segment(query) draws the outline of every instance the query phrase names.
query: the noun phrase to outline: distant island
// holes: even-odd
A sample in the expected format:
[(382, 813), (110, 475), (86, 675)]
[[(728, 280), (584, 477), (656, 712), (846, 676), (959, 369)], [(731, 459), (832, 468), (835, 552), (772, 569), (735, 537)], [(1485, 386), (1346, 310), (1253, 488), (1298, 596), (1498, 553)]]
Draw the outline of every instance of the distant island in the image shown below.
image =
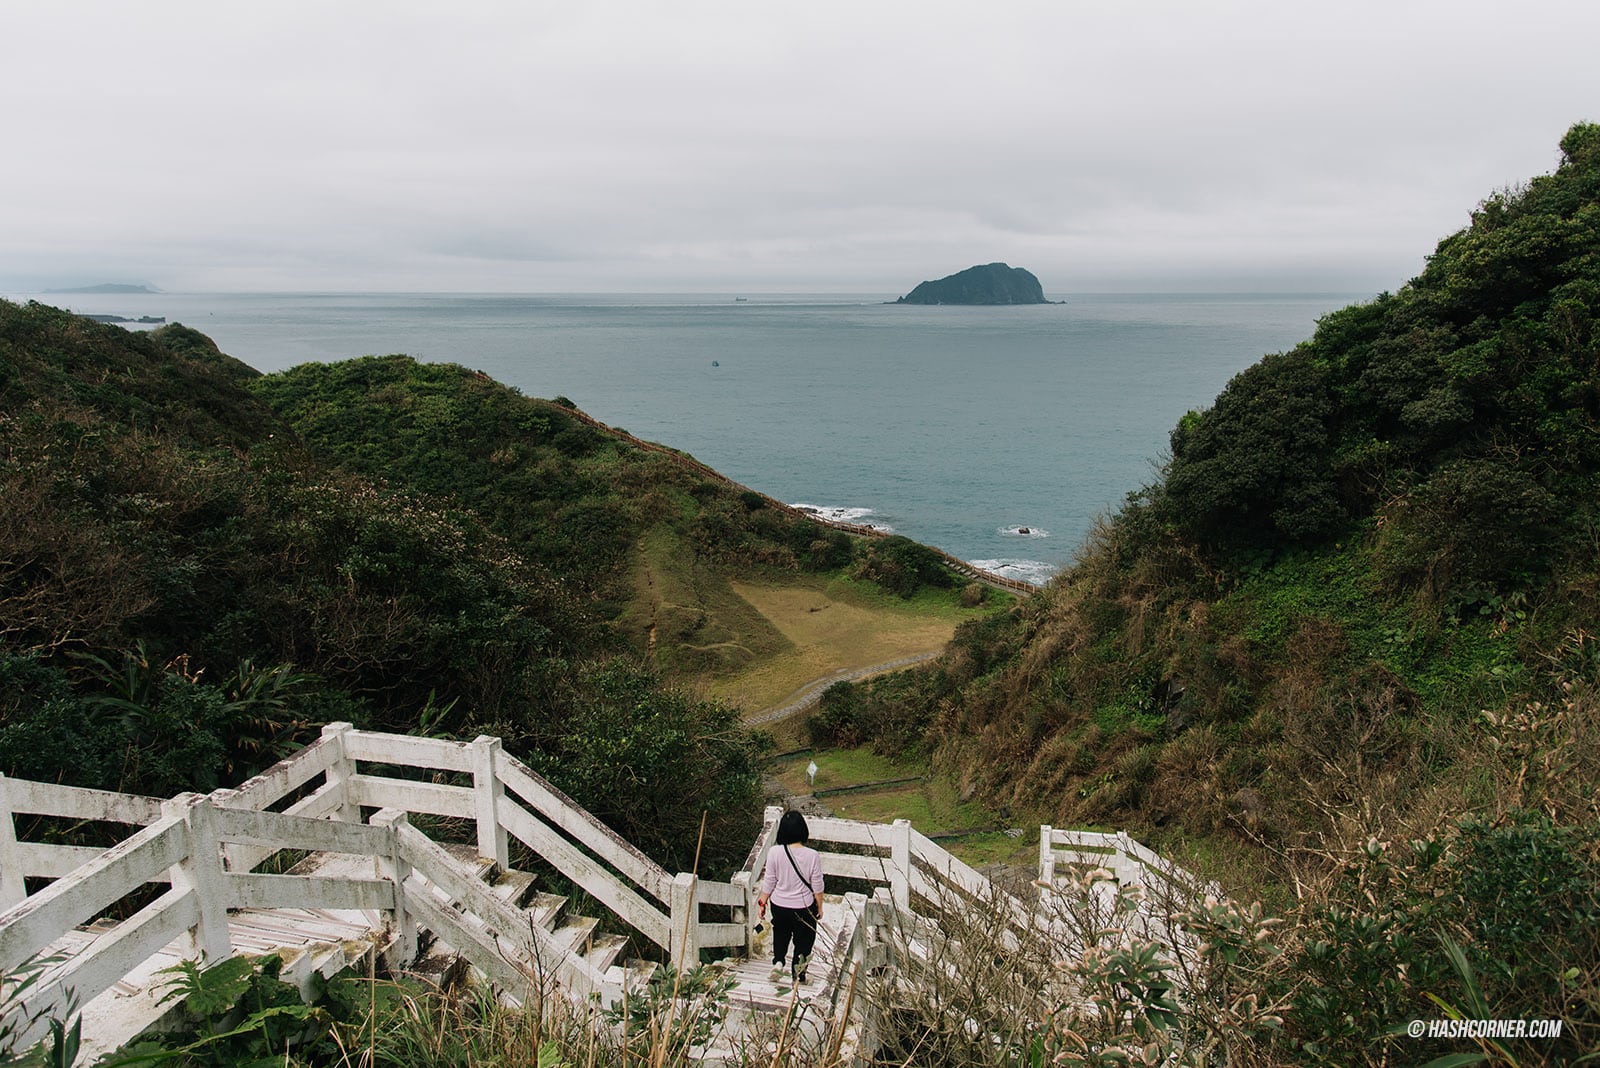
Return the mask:
[(132, 318), (111, 314), (87, 314), (80, 317), (97, 322), (115, 324), (124, 323), (157, 324), (165, 324), (168, 320), (164, 317), (160, 317), (147, 315), (136, 318)]
[(1027, 270), (999, 262), (971, 267), (936, 281), (924, 281), (893, 303), (924, 305), (1005, 305), (1054, 303), (1045, 299), (1039, 279)]
[(43, 291), (48, 294), (156, 294), (162, 291), (143, 285), (135, 284), (107, 283), (90, 286), (70, 288), (47, 289)]

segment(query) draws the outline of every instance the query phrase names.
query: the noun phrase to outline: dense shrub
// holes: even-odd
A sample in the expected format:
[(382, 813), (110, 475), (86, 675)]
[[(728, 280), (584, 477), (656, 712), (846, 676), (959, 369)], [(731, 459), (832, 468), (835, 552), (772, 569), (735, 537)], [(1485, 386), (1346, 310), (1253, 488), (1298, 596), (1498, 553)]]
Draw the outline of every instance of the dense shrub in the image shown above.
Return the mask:
[(910, 598), (923, 587), (948, 588), (954, 585), (954, 581), (938, 552), (902, 536), (895, 535), (871, 540), (862, 548), (853, 572), (855, 577), (869, 580), (904, 598)]
[(1443, 466), (1412, 493), (1390, 505), (1378, 540), (1377, 565), (1388, 580), (1398, 585), (1425, 584), (1434, 594), (1453, 590), (1461, 594), (1501, 592), (1517, 578), (1525, 579), (1541, 570), (1546, 551), (1559, 534), (1557, 500), (1529, 474), (1495, 460), (1460, 460)]
[(310, 738), (318, 715), (336, 707), (317, 679), (282, 665), (260, 670), (246, 660), (232, 676), (207, 683), (183, 658), (162, 665), (142, 646), (124, 653), (115, 664), (93, 657), (81, 657), (77, 683), (63, 670), (32, 656), (0, 653), (0, 771), (18, 777), (159, 796), (190, 790), (207, 790), (237, 782)]
[(1307, 351), (1303, 349), (1265, 359), (1233, 379), (1208, 412), (1185, 417), (1171, 435), (1172, 458), (1165, 483), (1164, 505), (1171, 517), (1204, 542), (1231, 549), (1250, 549), (1316, 539), (1334, 529), (1343, 518), (1328, 464), (1329, 436), (1326, 423), (1333, 408), (1327, 390), (1327, 370)]
[(862, 742), (862, 729), (858, 719), (862, 698), (853, 683), (842, 681), (828, 686), (819, 697), (817, 710), (806, 719), (805, 725), (810, 745), (819, 748), (851, 748)]
[[(1327, 902), (1312, 906), (1297, 932), (1300, 946), (1283, 978), (1291, 1007), (1286, 1014), (1288, 1042), (1304, 1055), (1341, 1063), (1388, 1064), (1394, 1052), (1393, 1022), (1440, 1017), (1438, 999), (1464, 1010), (1479, 999), (1489, 1008), (1488, 1018), (1566, 1020), (1560, 1040), (1515, 1044), (1525, 1063), (1562, 1063), (1600, 1039), (1600, 1006), (1594, 1002), (1594, 977), (1600, 969), (1600, 839), (1594, 828), (1562, 828), (1537, 813), (1514, 811), (1501, 821), (1465, 818), (1453, 833), (1426, 836), (1406, 843), (1370, 842), (1344, 869)], [(1407, 1060), (1458, 1051), (1460, 1043), (1403, 1040)], [(1470, 975), (1450, 960), (1450, 945), (1461, 946)]]
[(512, 748), (529, 750), (533, 764), (579, 803), (672, 871), (692, 871), (703, 818), (705, 822), (700, 871), (723, 879), (744, 858), (759, 827), (762, 797), (758, 754), (753, 737), (741, 729), (737, 712), (717, 702), (697, 700), (685, 693), (660, 686), (652, 674), (623, 660), (612, 660), (584, 669), (573, 682), (575, 690), (564, 703), (572, 712), (552, 729), (526, 739), (509, 738)]
[(1187, 416), (1172, 434), (1172, 460), (1157, 498), (1164, 517), (1226, 564), (1334, 539), (1392, 500), (1405, 500), (1416, 509), (1418, 530), (1428, 522), (1468, 528), (1451, 548), (1403, 536), (1392, 547), (1391, 572), (1413, 583), (1427, 570), (1436, 585), (1493, 585), (1506, 580), (1505, 569), (1460, 542), (1492, 546), (1530, 572), (1557, 531), (1548, 528), (1548, 493), (1574, 500), (1593, 494), (1600, 455), (1600, 390), (1597, 386), (1595, 322), (1600, 303), (1600, 169), (1591, 147), (1597, 126), (1579, 125), (1563, 141), (1564, 161), (1555, 173), (1490, 198), (1474, 213), (1472, 226), (1441, 241), (1423, 273), (1399, 292), (1325, 316), (1312, 339), (1286, 355), (1269, 356), (1231, 381), (1210, 409)]

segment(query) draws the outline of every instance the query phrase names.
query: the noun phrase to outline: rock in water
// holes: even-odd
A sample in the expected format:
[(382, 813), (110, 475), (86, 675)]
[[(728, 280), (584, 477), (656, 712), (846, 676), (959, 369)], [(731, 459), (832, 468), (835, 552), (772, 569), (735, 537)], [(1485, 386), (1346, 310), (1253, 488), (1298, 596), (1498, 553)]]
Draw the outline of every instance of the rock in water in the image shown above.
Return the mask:
[(928, 305), (995, 305), (1052, 303), (1045, 299), (1040, 282), (1032, 273), (1022, 268), (1013, 268), (1003, 262), (972, 267), (936, 281), (924, 281), (907, 295), (900, 298), (896, 303)]

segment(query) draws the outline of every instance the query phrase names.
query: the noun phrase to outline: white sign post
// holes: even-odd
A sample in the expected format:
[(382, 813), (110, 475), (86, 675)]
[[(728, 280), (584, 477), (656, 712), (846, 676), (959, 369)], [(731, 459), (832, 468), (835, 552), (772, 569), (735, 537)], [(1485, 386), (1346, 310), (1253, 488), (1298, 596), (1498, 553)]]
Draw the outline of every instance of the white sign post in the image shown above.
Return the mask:
[(808, 764), (807, 771), (808, 779), (813, 789), (815, 785), (815, 778), (819, 769), (814, 760)]

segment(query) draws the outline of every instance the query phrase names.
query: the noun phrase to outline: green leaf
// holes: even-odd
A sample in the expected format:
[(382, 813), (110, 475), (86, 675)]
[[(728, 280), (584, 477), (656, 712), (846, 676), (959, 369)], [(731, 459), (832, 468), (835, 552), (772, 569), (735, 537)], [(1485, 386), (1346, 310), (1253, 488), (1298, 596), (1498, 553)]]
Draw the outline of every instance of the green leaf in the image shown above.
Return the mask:
[(173, 1000), (184, 1000), (189, 1011), (201, 1019), (212, 1019), (230, 1010), (248, 989), (255, 970), (256, 960), (250, 957), (237, 956), (202, 971), (194, 961), (185, 961), (163, 970), (161, 974), (172, 974), (160, 1003), (164, 1004)]
[(1486, 997), (1477, 981), (1464, 951), (1456, 942), (1447, 935), (1441, 933), (1440, 940), (1447, 958), (1460, 979), (1467, 999), (1468, 1006), (1475, 1019), (1488, 1019), (1490, 1012)]
[(565, 1060), (560, 1049), (552, 1042), (545, 1042), (538, 1050), (537, 1068), (570, 1068), (570, 1062)]

